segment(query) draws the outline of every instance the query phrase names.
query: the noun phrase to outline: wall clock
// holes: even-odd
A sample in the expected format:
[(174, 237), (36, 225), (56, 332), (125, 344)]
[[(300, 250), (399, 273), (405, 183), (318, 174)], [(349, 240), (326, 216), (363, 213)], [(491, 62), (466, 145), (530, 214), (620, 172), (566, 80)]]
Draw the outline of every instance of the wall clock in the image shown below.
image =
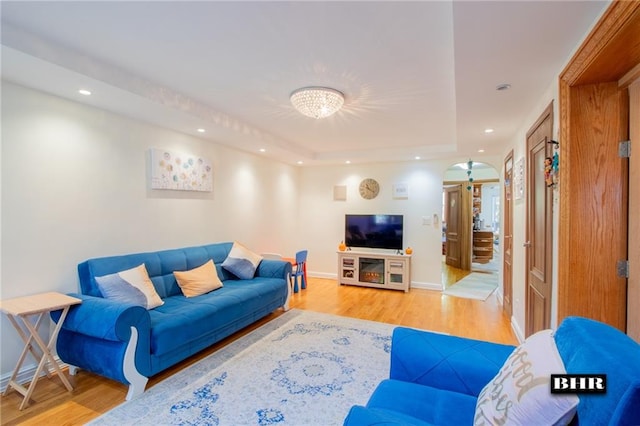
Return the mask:
[(380, 189), (379, 184), (375, 179), (369, 178), (365, 178), (367, 179), (362, 180), (359, 186), (359, 192), (363, 199), (371, 199), (375, 198), (378, 194)]

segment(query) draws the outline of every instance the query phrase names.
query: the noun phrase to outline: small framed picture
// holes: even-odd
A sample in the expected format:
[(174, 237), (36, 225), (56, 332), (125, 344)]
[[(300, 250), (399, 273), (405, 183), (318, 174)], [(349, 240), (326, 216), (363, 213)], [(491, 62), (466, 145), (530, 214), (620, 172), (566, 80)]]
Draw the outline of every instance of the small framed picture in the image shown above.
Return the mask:
[(405, 183), (397, 183), (392, 186), (392, 195), (394, 199), (408, 199), (408, 185)]

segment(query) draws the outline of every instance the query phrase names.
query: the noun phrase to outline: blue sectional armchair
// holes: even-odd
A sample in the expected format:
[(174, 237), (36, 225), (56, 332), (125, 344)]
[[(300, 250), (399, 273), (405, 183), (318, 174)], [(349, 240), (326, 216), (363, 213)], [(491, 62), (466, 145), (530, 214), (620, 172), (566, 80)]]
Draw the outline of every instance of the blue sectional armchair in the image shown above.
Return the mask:
[[(577, 425), (640, 425), (640, 345), (613, 327), (585, 318), (567, 317), (554, 333), (548, 332), (566, 372), (572, 374), (606, 374), (606, 394), (581, 393), (561, 395), (551, 394), (548, 376), (534, 377), (534, 357), (522, 349), (529, 339), (517, 348), (509, 346), (399, 327), (393, 331), (390, 378), (380, 383), (365, 406), (353, 406), (343, 424), (350, 426), (359, 425), (480, 425), (491, 424), (524, 425), (570, 424)], [(572, 409), (554, 421), (544, 420), (540, 417), (554, 410), (559, 397), (569, 401), (574, 400)], [(525, 392), (536, 388), (540, 398), (530, 407), (527, 420), (513, 418), (524, 414), (521, 405), (527, 404)], [(482, 400), (496, 403), (500, 417), (482, 415)], [(516, 385), (521, 387), (515, 398), (510, 399), (503, 394), (510, 378), (515, 378)], [(552, 351), (543, 350), (541, 359), (553, 358)], [(490, 391), (483, 393), (485, 386)], [(501, 374), (507, 370), (509, 375)]]
[[(290, 262), (262, 259), (251, 279), (241, 279), (221, 266), (235, 245), (229, 242), (161, 251), (91, 259), (78, 265), (81, 294), (75, 296), (82, 299), (82, 303), (71, 308), (57, 339), (57, 351), (60, 358), (71, 366), (72, 373), (81, 368), (129, 385), (127, 400), (143, 392), (148, 378), (232, 334), (281, 307), (288, 309), (291, 267)], [(157, 293), (164, 303), (152, 309), (104, 298), (95, 278), (137, 267), (143, 263)], [(173, 271), (187, 271), (209, 262), (213, 261), (218, 276), (223, 286), (213, 291), (193, 297), (185, 297), (174, 276)], [(51, 314), (55, 322), (60, 318), (58, 312)]]

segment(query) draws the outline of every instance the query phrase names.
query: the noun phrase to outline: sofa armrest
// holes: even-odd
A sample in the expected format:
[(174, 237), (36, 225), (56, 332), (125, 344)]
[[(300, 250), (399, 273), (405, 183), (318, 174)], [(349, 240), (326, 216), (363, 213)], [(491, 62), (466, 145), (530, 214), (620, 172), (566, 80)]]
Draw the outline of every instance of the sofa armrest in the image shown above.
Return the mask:
[[(150, 352), (150, 315), (144, 307), (129, 305), (103, 298), (85, 295), (72, 294), (72, 296), (82, 299), (82, 303), (71, 307), (64, 321), (56, 342), (57, 352), (61, 360), (73, 367), (70, 371), (74, 371), (78, 367), (92, 372), (130, 385), (127, 400), (143, 392), (151, 369)], [(51, 318), (56, 322), (60, 320), (61, 311), (51, 312)]]
[(431, 332), (422, 331), (401, 327), (394, 329), (392, 340), (391, 363), (390, 379), (415, 383), (466, 394), (473, 396), (477, 396), (485, 385), (495, 376), (509, 355), (514, 350), (514, 346), (493, 343)]
[(255, 276), (262, 277), (275, 278), (279, 278), (287, 280), (290, 275), (292, 271), (292, 267), (291, 263), (286, 261), (273, 259), (263, 259), (258, 266), (256, 270)]
[[(129, 305), (103, 298), (78, 294), (69, 294), (72, 296), (81, 299), (82, 303), (71, 307), (62, 328), (68, 331), (111, 341), (129, 341), (131, 333), (131, 327), (137, 328), (139, 332), (149, 333), (150, 323), (149, 313), (143, 307)], [(51, 318), (57, 323), (63, 311), (59, 310), (51, 312)]]

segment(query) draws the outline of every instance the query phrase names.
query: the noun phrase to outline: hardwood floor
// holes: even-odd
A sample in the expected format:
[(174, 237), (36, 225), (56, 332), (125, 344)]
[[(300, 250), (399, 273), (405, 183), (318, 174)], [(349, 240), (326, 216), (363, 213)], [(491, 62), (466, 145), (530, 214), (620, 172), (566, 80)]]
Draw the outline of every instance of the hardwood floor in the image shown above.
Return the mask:
[[(447, 296), (437, 291), (414, 289), (407, 293), (396, 291), (337, 285), (336, 280), (310, 278), (308, 288), (292, 296), (291, 308), (301, 309), (443, 332), (478, 339), (502, 343), (517, 344), (517, 340), (510, 326), (510, 319), (504, 315), (495, 293), (484, 302)], [(0, 417), (1, 425), (77, 425), (84, 424), (123, 402), (126, 394), (126, 386), (80, 370), (71, 380), (74, 390), (70, 394), (56, 377), (40, 379), (33, 395), (32, 403), (22, 411), (17, 410), (22, 397), (15, 391), (1, 398)], [(210, 354), (263, 324), (281, 315), (282, 311), (278, 310), (260, 321), (202, 352), (150, 379), (148, 388)]]

